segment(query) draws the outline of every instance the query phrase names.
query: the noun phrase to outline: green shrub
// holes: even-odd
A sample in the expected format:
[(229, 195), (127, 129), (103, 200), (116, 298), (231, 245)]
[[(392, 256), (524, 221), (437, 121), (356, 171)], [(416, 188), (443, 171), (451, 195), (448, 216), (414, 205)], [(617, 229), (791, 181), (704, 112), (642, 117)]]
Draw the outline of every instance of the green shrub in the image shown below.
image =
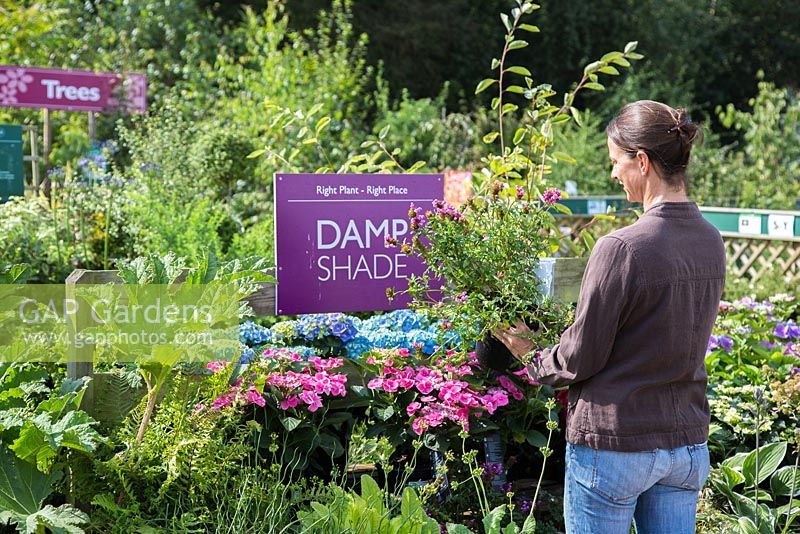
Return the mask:
[(713, 144), (708, 144), (706, 149), (698, 151), (695, 166), (695, 196), (707, 204), (730, 205), (748, 208), (795, 209), (797, 201), (800, 197), (800, 100), (787, 89), (776, 88), (772, 83), (760, 81), (758, 95), (750, 100), (751, 111), (738, 110), (730, 103), (725, 109), (717, 108), (721, 122), (725, 127), (734, 129), (742, 136), (740, 141), (721, 148)]
[(54, 206), (49, 205), (43, 198), (15, 198), (4, 204), (0, 204), (0, 264), (26, 263), (30, 265), (33, 274), (31, 279), (38, 283), (63, 281), (72, 270), (78, 267), (96, 265), (96, 257), (91, 251), (89, 239), (82, 240), (80, 229), (69, 217), (69, 212), (54, 202)]
[(120, 126), (120, 135), (128, 157), (127, 165), (118, 172), (129, 184), (120, 200), (133, 254), (174, 252), (177, 256), (194, 256), (205, 248), (220, 256), (226, 251), (233, 236), (241, 231), (242, 226), (229, 204), (231, 195), (238, 191), (247, 192), (255, 187), (254, 163), (245, 157), (254, 147), (237, 132), (222, 127), (216, 122), (195, 122), (181, 112), (175, 104), (169, 103), (149, 116), (136, 120), (132, 127)]
[(372, 132), (376, 134), (388, 127), (388, 132), (384, 139), (387, 146), (399, 149), (398, 159), (403, 166), (409, 167), (417, 161), (426, 161), (429, 169), (438, 170), (451, 169), (463, 169), (479, 162), (487, 150), (481, 140), (482, 129), (486, 129), (486, 121), (483, 113), (467, 114), (457, 113), (447, 114), (445, 107), (447, 88), (445, 88), (436, 99), (425, 98), (417, 99), (410, 98), (407, 91), (403, 91), (401, 98), (394, 106), (382, 105), (379, 117), (376, 121)]
[(610, 167), (608, 163), (608, 153), (603, 121), (600, 116), (588, 110), (580, 114), (580, 124), (572, 122), (555, 132), (555, 142), (559, 149), (569, 154), (576, 160), (575, 164), (559, 161), (552, 166), (551, 182), (562, 189), (566, 189), (566, 181), (574, 181), (577, 185), (578, 195), (614, 195), (622, 193), (621, 189), (610, 177)]
[[(354, 33), (349, 2), (336, 1), (329, 12), (321, 14), (316, 31), (303, 34), (291, 32), (281, 3), (271, 1), (262, 15), (249, 9), (245, 11), (243, 23), (225, 35), (227, 46), (221, 50), (213, 65), (203, 65), (203, 86), (210, 79), (217, 80), (218, 86), (214, 95), (206, 94), (218, 117), (262, 146), (266, 146), (301, 168), (314, 170), (332, 161), (344, 161), (366, 136), (368, 120), (376, 108), (372, 94), (378, 74), (366, 62), (366, 36)], [(282, 110), (308, 111), (318, 103), (322, 115), (330, 117), (329, 135), (322, 139), (319, 146), (302, 145), (305, 124), (298, 120), (288, 124), (280, 119)], [(281, 169), (263, 162), (258, 174), (268, 183), (273, 173)]]

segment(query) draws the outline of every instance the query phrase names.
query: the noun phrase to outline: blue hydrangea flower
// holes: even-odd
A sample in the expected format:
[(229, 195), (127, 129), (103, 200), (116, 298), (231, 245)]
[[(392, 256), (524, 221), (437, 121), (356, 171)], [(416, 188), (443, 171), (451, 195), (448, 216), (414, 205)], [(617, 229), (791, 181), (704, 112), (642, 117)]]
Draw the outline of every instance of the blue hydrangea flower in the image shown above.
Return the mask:
[(345, 343), (357, 334), (358, 330), (356, 326), (356, 318), (347, 315), (342, 313), (331, 313), (329, 314), (310, 314), (301, 316), (296, 323), (296, 330), (297, 336), (308, 341), (313, 341), (321, 339), (327, 336), (334, 336), (339, 338)]
[(239, 360), (239, 364), (248, 364), (253, 361), (256, 357), (256, 352), (250, 347), (245, 347)]
[(264, 327), (250, 321), (247, 321), (239, 325), (239, 333), (241, 342), (250, 347), (257, 347), (271, 341), (272, 339), (272, 335), (270, 330)]

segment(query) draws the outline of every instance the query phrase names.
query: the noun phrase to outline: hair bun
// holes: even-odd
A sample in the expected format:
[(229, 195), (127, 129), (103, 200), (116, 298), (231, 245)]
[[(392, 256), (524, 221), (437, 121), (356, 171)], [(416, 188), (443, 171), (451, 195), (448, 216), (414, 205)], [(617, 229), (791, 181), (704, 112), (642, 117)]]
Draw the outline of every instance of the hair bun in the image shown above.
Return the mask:
[(677, 132), (682, 142), (690, 145), (700, 133), (700, 129), (690, 119), (685, 108), (678, 108), (674, 117), (675, 125), (668, 130), (668, 133)]

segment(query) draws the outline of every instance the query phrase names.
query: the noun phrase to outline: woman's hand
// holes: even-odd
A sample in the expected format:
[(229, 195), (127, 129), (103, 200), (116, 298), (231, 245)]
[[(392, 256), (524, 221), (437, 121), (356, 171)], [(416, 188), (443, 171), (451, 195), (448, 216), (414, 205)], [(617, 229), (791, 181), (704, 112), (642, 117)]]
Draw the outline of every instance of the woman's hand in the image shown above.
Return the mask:
[(493, 335), (505, 345), (515, 358), (519, 360), (523, 360), (525, 355), (529, 353), (533, 348), (535, 344), (528, 338), (532, 334), (534, 334), (522, 320), (517, 320), (512, 326), (494, 331)]

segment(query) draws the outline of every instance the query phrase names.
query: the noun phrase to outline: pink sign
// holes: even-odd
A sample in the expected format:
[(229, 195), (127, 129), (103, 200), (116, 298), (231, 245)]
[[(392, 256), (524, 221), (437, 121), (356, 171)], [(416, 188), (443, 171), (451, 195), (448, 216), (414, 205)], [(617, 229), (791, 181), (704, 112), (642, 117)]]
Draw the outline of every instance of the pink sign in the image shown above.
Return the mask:
[(405, 308), (409, 298), (400, 297), (389, 303), (386, 294), (386, 288), (406, 289), (408, 276), (422, 274), (425, 265), (416, 257), (405, 256), (398, 247), (386, 248), (386, 236), (410, 241), (408, 210), (411, 204), (430, 210), (432, 200), (443, 197), (443, 178), (441, 174), (373, 175), (340, 174), (276, 174), (274, 183), (275, 229), (277, 265), (276, 311), (280, 315), (307, 313), (371, 311)]
[(0, 106), (57, 109), (102, 112), (117, 110), (132, 112), (146, 112), (146, 76), (141, 74), (121, 74), (9, 66), (0, 66)]

